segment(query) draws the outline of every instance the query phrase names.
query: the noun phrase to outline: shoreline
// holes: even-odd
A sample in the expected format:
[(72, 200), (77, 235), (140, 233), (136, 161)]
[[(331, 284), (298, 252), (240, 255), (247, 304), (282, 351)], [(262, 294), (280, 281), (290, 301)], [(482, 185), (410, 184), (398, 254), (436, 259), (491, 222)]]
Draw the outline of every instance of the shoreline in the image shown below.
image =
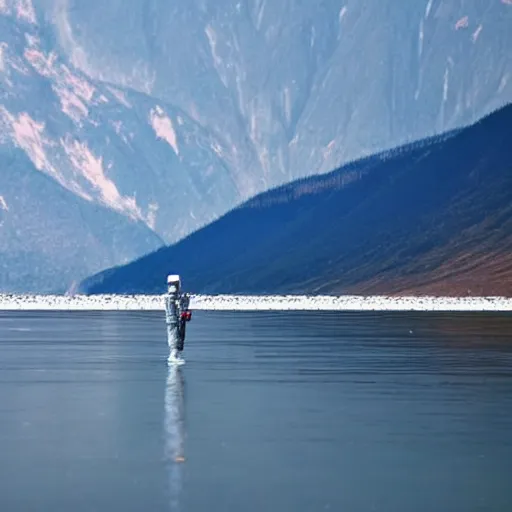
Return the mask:
[[(201, 311), (372, 311), (425, 311), (468, 312), (505, 312), (512, 311), (512, 298), (502, 297), (454, 297), (402, 296), (317, 296), (283, 295), (250, 296), (236, 295), (191, 295), (190, 309)], [(0, 311), (164, 311), (164, 295), (77, 295), (73, 296), (53, 295), (32, 295), (0, 294)]]

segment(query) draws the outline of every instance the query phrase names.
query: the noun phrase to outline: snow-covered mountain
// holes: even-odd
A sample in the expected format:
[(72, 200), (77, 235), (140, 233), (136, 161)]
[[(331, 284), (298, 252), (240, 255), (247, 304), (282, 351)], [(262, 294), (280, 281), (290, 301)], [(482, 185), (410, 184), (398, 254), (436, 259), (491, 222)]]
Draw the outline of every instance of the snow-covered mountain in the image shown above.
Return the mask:
[[(171, 243), (199, 228), (256, 193), (303, 176), (326, 172), (352, 159), (472, 122), (512, 99), (512, 2), (508, 0), (366, 0), (323, 0), (315, 3), (301, 0), (110, 0), (0, 0), (0, 153), (24, 152), (28, 183), (43, 175), (71, 195), (61, 208), (40, 197), (41, 216), (64, 215), (84, 200), (99, 211), (74, 233), (93, 232), (114, 212), (129, 225), (145, 226), (156, 238), (131, 236), (128, 228), (123, 244), (139, 256), (154, 249), (155, 238)], [(30, 245), (33, 240), (59, 247), (62, 233), (45, 231), (43, 224), (25, 233), (25, 211), (14, 217), (8, 205), (15, 200), (11, 190), (0, 189), (2, 219), (10, 215), (11, 231), (0, 228), (7, 252), (12, 229)], [(109, 244), (109, 237), (103, 237), (102, 246), (110, 255), (109, 262), (94, 258), (85, 265), (71, 263), (81, 279), (85, 273), (125, 261), (126, 254)], [(4, 258), (0, 271), (8, 271)], [(22, 198), (24, 188), (15, 192)]]

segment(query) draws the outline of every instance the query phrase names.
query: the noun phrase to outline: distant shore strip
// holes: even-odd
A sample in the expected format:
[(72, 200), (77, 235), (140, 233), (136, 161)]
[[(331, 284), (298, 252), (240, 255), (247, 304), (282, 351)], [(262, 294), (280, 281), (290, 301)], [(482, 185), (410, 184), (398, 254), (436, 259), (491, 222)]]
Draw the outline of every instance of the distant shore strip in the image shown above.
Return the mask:
[[(391, 296), (311, 296), (289, 295), (246, 296), (240, 295), (192, 295), (191, 300), (191, 309), (209, 311), (284, 311), (288, 310), (317, 311), (472, 311), (476, 312), (493, 311), (512, 311), (512, 298), (502, 297), (417, 297), (405, 296), (401, 297)], [(77, 310), (90, 311), (164, 311), (164, 295), (77, 295), (73, 296), (53, 295), (23, 295), (5, 294), (0, 296), (0, 309), (5, 311), (24, 310), (42, 311), (46, 310), (65, 311)]]

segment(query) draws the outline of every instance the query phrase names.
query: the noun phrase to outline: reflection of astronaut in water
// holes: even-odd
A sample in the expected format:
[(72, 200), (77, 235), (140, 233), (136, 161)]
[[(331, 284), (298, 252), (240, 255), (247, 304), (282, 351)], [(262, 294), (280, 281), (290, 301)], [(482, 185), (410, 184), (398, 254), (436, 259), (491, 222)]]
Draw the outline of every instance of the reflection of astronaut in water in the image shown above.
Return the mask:
[(190, 295), (181, 293), (181, 283), (179, 275), (169, 275), (167, 279), (168, 292), (165, 298), (166, 321), (167, 327), (168, 344), (170, 349), (169, 361), (179, 361), (179, 354), (183, 351), (185, 339), (186, 324), (191, 318), (191, 313), (189, 309)]
[(169, 368), (166, 385), (165, 400), (165, 459), (169, 473), (169, 489), (171, 501), (171, 510), (178, 510), (179, 502), (182, 486), (182, 463), (185, 462), (184, 444), (185, 440), (184, 395), (184, 379), (181, 370), (178, 366), (173, 365)]

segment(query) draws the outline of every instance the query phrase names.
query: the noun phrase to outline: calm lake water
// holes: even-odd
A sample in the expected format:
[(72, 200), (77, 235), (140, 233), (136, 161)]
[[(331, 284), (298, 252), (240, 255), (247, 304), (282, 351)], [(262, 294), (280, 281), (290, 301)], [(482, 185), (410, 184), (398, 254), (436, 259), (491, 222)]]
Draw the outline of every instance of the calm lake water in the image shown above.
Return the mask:
[(189, 326), (185, 351), (186, 365), (177, 370), (166, 367), (167, 349), (163, 312), (77, 312), (5, 313), (0, 313), (0, 511), (258, 511), (308, 511), (459, 512), (512, 510), (512, 316), (491, 314), (410, 314), (286, 312), (256, 313), (197, 312)]

